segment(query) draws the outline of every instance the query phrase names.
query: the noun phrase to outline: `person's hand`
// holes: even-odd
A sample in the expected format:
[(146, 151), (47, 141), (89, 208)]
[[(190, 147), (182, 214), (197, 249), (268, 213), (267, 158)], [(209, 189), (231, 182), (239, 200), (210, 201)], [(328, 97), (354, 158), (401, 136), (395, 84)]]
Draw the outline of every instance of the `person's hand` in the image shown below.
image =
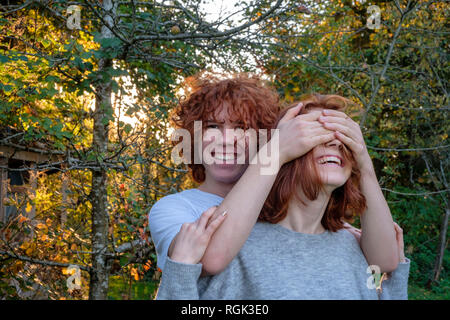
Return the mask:
[(279, 149), (280, 163), (281, 165), (299, 157), (305, 154), (316, 146), (334, 140), (334, 130), (327, 130), (318, 120), (321, 114), (319, 111), (298, 115), (301, 109), (302, 105), (301, 103), (295, 107), (289, 109), (280, 121), (277, 126), (279, 137)]
[(403, 234), (403, 230), (398, 224), (394, 222), (394, 226), (396, 233), (396, 235), (398, 250), (400, 261), (400, 263), (402, 263), (406, 262), (406, 260), (404, 252), (404, 245)]
[(324, 109), (321, 116), (318, 121), (323, 124), (324, 128), (335, 131), (335, 137), (347, 146), (351, 150), (360, 170), (369, 169), (373, 169), (372, 162), (368, 153), (366, 145), (359, 124), (353, 120), (344, 113), (339, 111), (328, 109)]
[(202, 214), (200, 218), (194, 222), (190, 223), (184, 223), (179, 232), (175, 237), (172, 243), (169, 256), (173, 261), (189, 264), (197, 264), (202, 258), (211, 238), (212, 234), (214, 233), (224, 220), (226, 216), (226, 212), (217, 216), (216, 218), (213, 218), (215, 212), (217, 208), (216, 206), (210, 208)]
[(346, 228), (355, 238), (358, 242), (358, 244), (360, 244), (361, 232), (361, 230), (354, 227), (348, 223), (346, 222), (344, 222), (344, 228)]
[[(404, 251), (403, 231), (398, 224), (394, 222), (394, 226), (396, 234), (397, 243), (400, 262), (406, 262)], [(345, 228), (354, 236), (356, 240), (360, 243), (361, 234), (361, 230), (354, 227), (346, 222), (344, 222), (344, 228)]]

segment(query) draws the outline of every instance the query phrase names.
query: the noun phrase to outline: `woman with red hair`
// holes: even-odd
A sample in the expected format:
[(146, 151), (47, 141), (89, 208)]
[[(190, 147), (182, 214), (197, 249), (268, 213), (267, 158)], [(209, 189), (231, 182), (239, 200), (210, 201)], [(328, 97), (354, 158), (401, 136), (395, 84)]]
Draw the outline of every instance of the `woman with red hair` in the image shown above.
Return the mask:
[[(230, 134), (242, 130), (270, 130), (275, 122), (279, 113), (279, 104), (277, 92), (261, 79), (244, 75), (238, 75), (232, 78), (222, 79), (211, 77), (196, 78), (191, 84), (191, 90), (187, 98), (182, 100), (174, 115), (173, 119), (178, 128), (188, 132), (191, 139), (188, 152), (183, 151), (194, 180), (199, 183), (199, 187), (168, 195), (159, 200), (151, 209), (148, 217), (151, 236), (156, 248), (158, 266), (164, 271), (165, 261), (172, 253), (174, 245), (182, 242), (180, 232), (188, 228), (197, 230), (200, 235), (199, 242), (210, 244), (202, 256), (203, 271), (207, 274), (215, 274), (223, 270), (239, 251), (251, 232), (275, 179), (281, 165), (306, 153), (315, 146), (333, 139), (334, 133), (318, 122), (318, 115), (297, 115), (302, 105), (296, 106), (286, 113), (283, 119), (283, 126), (269, 142), (260, 146), (253, 152), (249, 145), (250, 137)], [(260, 174), (268, 164), (258, 160), (264, 155), (268, 155), (272, 149), (273, 171), (266, 174)], [(194, 160), (200, 154), (205, 154), (214, 160), (212, 163)], [(222, 139), (209, 139), (211, 133), (220, 133)], [(203, 140), (196, 144), (195, 138), (202, 134)], [(201, 128), (196, 131), (196, 122), (201, 124)], [(216, 212), (209, 208), (219, 206)], [(190, 257), (184, 257), (188, 263)], [(256, 163), (249, 165), (254, 159)], [(226, 220), (223, 214), (226, 210)]]
[[(289, 206), (292, 211), (294, 207), (305, 206), (305, 201), (315, 201), (320, 194), (327, 195), (326, 202), (326, 207), (318, 228), (335, 232), (344, 227), (344, 221), (351, 221), (354, 216), (362, 214), (366, 208), (366, 199), (360, 189), (361, 172), (351, 150), (337, 138), (322, 146), (317, 146), (305, 155), (286, 164), (280, 169), (272, 190), (267, 199), (259, 218), (263, 221), (285, 225), (289, 223), (287, 217)], [(302, 101), (304, 105), (299, 114), (318, 112), (325, 110), (329, 112), (333, 110), (344, 111), (351, 101), (338, 95), (322, 95), (314, 94)], [(343, 185), (336, 188), (332, 182), (335, 178), (338, 184), (343, 180)], [(287, 108), (280, 115), (282, 118), (289, 108)]]
[[(372, 269), (380, 276), (380, 267), (370, 266), (357, 240), (344, 226), (344, 221), (351, 221), (354, 216), (363, 215), (367, 205), (367, 198), (361, 190), (361, 169), (358, 156), (352, 149), (351, 133), (336, 133), (335, 139), (316, 146), (304, 155), (286, 163), (282, 166), (260, 214), (259, 219), (241, 250), (224, 271), (215, 276), (198, 278), (202, 268), (200, 263), (201, 251), (195, 263), (188, 263), (179, 257), (193, 251), (188, 241), (174, 247), (173, 255), (168, 260), (158, 294), (158, 299), (376, 299), (407, 299), (407, 285), (409, 270), (409, 260), (402, 258), (392, 276), (383, 282), (381, 296), (377, 294), (378, 281), (373, 282)], [(342, 118), (341, 123), (349, 119), (342, 113), (351, 101), (336, 95), (313, 95), (303, 101), (302, 114), (316, 115), (331, 114)], [(280, 115), (281, 120), (292, 107)], [(188, 240), (190, 232), (182, 232)], [(396, 250), (404, 244), (398, 243)], [(388, 228), (394, 228), (393, 222)], [(399, 257), (404, 254), (397, 252)]]
[[(305, 154), (314, 147), (337, 138), (343, 140), (352, 150), (361, 173), (361, 192), (366, 197), (367, 209), (362, 218), (361, 248), (370, 264), (378, 265), (383, 272), (393, 271), (397, 266), (398, 257), (392, 220), (391, 214), (380, 188), (358, 125), (345, 117), (344, 113), (338, 111), (324, 118), (318, 113), (298, 114), (302, 107), (301, 103), (289, 109), (279, 122), (274, 137), (266, 144), (262, 143), (255, 152), (248, 150), (247, 135), (244, 140), (226, 132), (251, 129), (256, 130), (273, 128), (279, 112), (278, 96), (275, 90), (261, 80), (247, 75), (238, 75), (232, 78), (222, 79), (211, 77), (196, 78), (187, 99), (182, 100), (173, 117), (177, 127), (189, 132), (192, 140), (190, 153), (193, 158), (200, 153), (208, 153), (213, 163), (190, 161), (189, 165), (193, 177), (200, 185), (196, 188), (165, 196), (152, 207), (148, 217), (151, 236), (156, 248), (158, 266), (164, 271), (165, 260), (172, 254), (175, 243), (182, 247), (181, 238), (190, 238), (185, 229), (194, 229), (199, 236), (190, 241), (199, 243), (198, 248), (208, 242), (208, 246), (201, 258), (204, 274), (216, 274), (224, 270), (244, 244), (257, 220), (279, 170), (284, 164)], [(206, 138), (209, 131), (218, 132), (224, 137), (220, 141), (204, 139), (199, 147), (194, 141), (196, 120), (203, 124), (200, 133)], [(269, 173), (261, 174), (267, 165), (259, 160), (271, 153)], [(181, 258), (187, 262), (196, 261), (195, 257), (185, 256)], [(245, 155), (245, 163), (238, 162), (241, 155)], [(211, 146), (215, 146), (215, 152), (206, 152)]]

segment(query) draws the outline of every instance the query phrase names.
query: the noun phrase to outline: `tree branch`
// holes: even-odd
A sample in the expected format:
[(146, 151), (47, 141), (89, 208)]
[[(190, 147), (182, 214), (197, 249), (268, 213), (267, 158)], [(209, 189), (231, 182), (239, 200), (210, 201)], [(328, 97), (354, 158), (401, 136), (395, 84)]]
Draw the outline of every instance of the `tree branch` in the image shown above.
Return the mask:
[(77, 265), (72, 263), (62, 263), (37, 259), (32, 258), (24, 256), (18, 255), (12, 252), (4, 251), (0, 250), (0, 255), (5, 255), (15, 259), (36, 264), (55, 267), (68, 267), (74, 265), (85, 271), (90, 272), (91, 268), (88, 266)]

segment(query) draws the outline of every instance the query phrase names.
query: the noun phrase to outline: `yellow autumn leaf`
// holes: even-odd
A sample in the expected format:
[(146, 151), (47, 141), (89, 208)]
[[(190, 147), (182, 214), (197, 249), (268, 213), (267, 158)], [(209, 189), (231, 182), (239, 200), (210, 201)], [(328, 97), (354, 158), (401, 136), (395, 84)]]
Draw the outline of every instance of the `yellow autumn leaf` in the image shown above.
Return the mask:
[(136, 281), (138, 281), (139, 280), (139, 276), (138, 272), (136, 268), (131, 268), (131, 272), (130, 272), (132, 276), (133, 276)]
[(42, 223), (38, 223), (36, 226), (37, 229), (44, 229), (48, 227), (46, 225)]
[(30, 213), (33, 207), (31, 204), (31, 203), (28, 202), (26, 208), (25, 209), (26, 213)]

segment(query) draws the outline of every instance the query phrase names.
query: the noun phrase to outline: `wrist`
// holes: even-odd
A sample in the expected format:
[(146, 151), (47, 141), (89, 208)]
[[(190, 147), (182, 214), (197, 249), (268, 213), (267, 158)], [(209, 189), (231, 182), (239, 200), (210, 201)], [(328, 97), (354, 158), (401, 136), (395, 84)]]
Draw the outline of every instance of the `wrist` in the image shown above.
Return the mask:
[(366, 161), (365, 160), (364, 165), (360, 166), (360, 172), (362, 176), (367, 177), (372, 177), (376, 179), (376, 175), (374, 167), (370, 159), (368, 160), (370, 161)]
[(194, 259), (193, 258), (182, 255), (172, 254), (174, 255), (168, 257), (173, 261), (180, 263), (187, 264), (197, 264), (198, 262), (198, 260)]

